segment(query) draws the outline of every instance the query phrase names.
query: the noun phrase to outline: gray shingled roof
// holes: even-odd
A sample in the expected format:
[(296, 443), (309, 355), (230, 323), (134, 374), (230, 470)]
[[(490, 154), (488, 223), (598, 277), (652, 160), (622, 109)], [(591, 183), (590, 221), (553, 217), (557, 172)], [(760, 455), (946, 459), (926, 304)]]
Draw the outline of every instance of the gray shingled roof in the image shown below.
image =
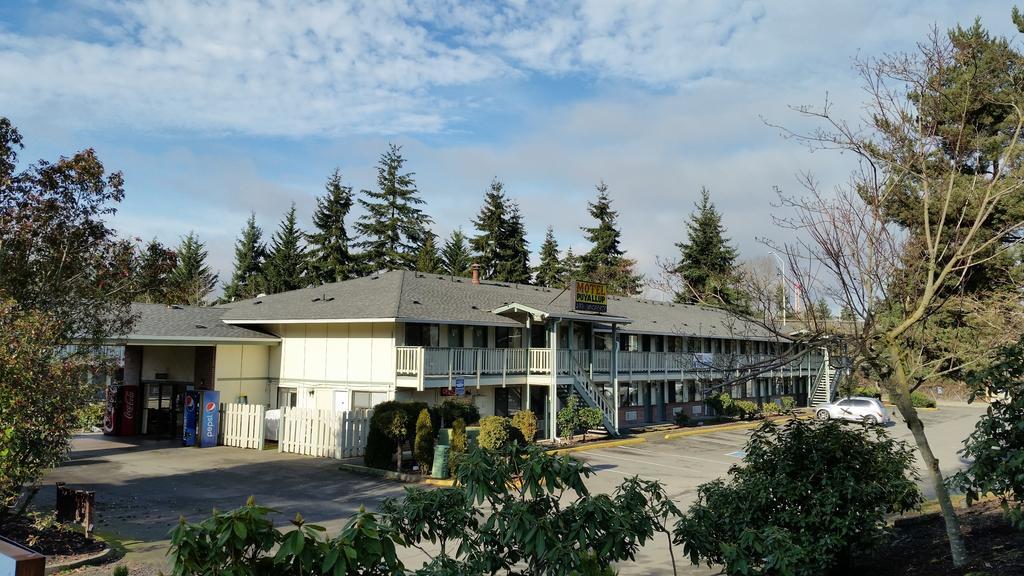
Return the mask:
[(125, 339), (128, 343), (148, 341), (156, 342), (175, 341), (204, 343), (259, 342), (271, 343), (279, 341), (277, 337), (247, 328), (225, 324), (220, 318), (229, 308), (217, 307), (171, 306), (160, 304), (148, 304), (134, 303), (131, 308), (135, 320), (132, 331)]
[[(568, 291), (521, 285), (486, 282), (475, 285), (467, 278), (402, 271), (393, 271), (318, 287), (292, 291), (235, 303), (222, 314), (224, 322), (261, 323), (271, 324), (278, 321), (383, 319), (416, 320), (444, 323), (482, 324), (519, 326), (515, 320), (494, 314), (493, 310), (512, 303), (522, 304), (560, 318), (583, 317), (599, 322), (608, 318), (597, 315), (582, 315), (572, 311)], [(631, 322), (623, 331), (692, 336), (767, 338), (773, 337), (767, 330), (721, 311), (695, 306), (628, 298), (610, 297), (608, 316), (628, 318)]]

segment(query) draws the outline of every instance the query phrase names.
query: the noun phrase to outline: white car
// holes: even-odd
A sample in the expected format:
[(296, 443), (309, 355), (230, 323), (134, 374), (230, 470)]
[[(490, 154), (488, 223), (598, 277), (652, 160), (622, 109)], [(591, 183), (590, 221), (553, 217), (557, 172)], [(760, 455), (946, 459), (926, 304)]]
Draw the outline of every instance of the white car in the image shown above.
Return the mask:
[(888, 424), (892, 422), (887, 411), (879, 399), (867, 397), (850, 397), (841, 399), (833, 403), (825, 404), (818, 407), (815, 412), (816, 418), (820, 420), (837, 419), (857, 421), (873, 424)]

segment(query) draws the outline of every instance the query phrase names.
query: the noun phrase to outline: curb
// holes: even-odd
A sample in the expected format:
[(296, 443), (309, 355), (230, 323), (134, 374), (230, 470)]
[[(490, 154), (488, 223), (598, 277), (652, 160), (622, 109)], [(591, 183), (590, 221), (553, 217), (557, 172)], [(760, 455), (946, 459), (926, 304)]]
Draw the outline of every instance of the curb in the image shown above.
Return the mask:
[(451, 487), (455, 484), (453, 479), (445, 479), (429, 478), (429, 477), (422, 480), (422, 483), (433, 486), (438, 487)]
[(421, 475), (401, 473), (393, 471), (379, 469), (351, 464), (343, 463), (338, 465), (339, 470), (341, 470), (363, 475), (398, 481), (405, 483), (419, 483), (424, 479)]
[(81, 567), (100, 564), (104, 563), (115, 555), (115, 549), (108, 544), (106, 549), (93, 555), (68, 562), (51, 564), (47, 562), (44, 574), (52, 574), (60, 571), (69, 570)]
[(640, 437), (635, 437), (619, 440), (615, 440), (582, 445), (573, 447), (560, 448), (548, 450), (548, 453), (555, 455), (561, 455), (575, 452), (579, 452), (599, 449), (604, 448), (609, 448), (646, 442), (646, 438)]
[[(762, 419), (753, 421), (734, 423), (735, 424), (714, 425), (703, 427), (697, 427), (682, 431), (665, 434), (664, 439), (669, 440), (683, 437), (701, 435), (713, 433), (719, 431), (723, 431), (747, 429), (752, 429), (761, 425), (765, 421)], [(783, 423), (792, 420), (793, 416), (771, 420), (775, 423)], [(806, 419), (810, 417), (800, 415), (795, 417)]]

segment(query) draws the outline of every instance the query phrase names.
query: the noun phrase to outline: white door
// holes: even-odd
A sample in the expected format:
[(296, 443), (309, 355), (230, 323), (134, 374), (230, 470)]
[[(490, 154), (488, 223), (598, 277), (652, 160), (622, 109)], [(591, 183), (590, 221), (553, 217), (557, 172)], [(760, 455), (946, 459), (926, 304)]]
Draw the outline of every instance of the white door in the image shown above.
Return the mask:
[(349, 391), (334, 391), (334, 398), (333, 407), (335, 412), (347, 412), (349, 409)]

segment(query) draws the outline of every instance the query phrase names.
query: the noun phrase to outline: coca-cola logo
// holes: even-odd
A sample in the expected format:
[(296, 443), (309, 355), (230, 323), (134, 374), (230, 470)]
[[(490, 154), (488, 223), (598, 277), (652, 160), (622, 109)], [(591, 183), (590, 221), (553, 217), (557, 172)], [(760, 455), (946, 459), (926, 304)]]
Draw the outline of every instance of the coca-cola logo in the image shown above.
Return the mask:
[(208, 412), (213, 412), (216, 406), (217, 405), (213, 402), (207, 402), (205, 406), (205, 410)]
[(124, 399), (125, 403), (124, 414), (125, 419), (130, 420), (134, 418), (135, 398), (135, 394), (134, 391), (130, 389), (125, 389)]

